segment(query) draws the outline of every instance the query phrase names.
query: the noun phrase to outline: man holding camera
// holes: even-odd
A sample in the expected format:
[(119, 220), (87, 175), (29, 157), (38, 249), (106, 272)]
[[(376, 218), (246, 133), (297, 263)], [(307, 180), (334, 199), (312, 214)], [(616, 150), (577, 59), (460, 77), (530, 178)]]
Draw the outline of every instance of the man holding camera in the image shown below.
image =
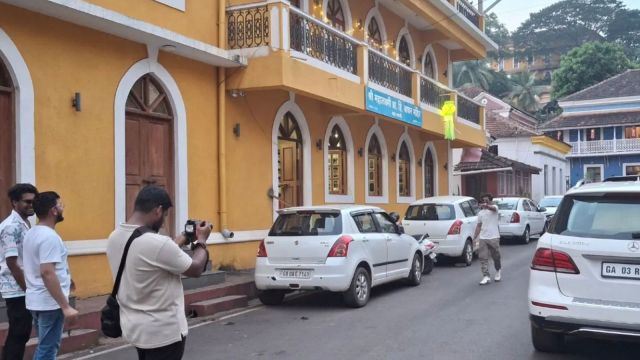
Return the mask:
[(481, 269), (483, 276), (479, 285), (486, 285), (491, 281), (489, 269), (489, 254), (492, 257), (496, 271), (494, 281), (499, 282), (501, 279), (501, 258), (499, 249), (500, 245), (499, 214), (497, 206), (493, 204), (493, 196), (490, 194), (483, 194), (479, 206), (481, 210), (477, 215), (478, 221), (474, 237), (474, 241), (479, 238), (479, 245), (478, 256), (481, 262)]
[(117, 273), (126, 243), (136, 228), (145, 227), (152, 230), (134, 239), (129, 249), (117, 297), (120, 308), (120, 322), (124, 338), (136, 347), (139, 359), (168, 360), (178, 360), (182, 358), (188, 329), (185, 313), (184, 298), (181, 276), (199, 277), (204, 270), (209, 258), (206, 242), (213, 226), (207, 222), (195, 222), (195, 238), (192, 244), (193, 256), (187, 255), (181, 248), (188, 240), (183, 234), (174, 240), (167, 236), (158, 234), (172, 205), (169, 194), (162, 188), (155, 186), (147, 186), (140, 191), (135, 201), (134, 212), (128, 221), (114, 230), (108, 239), (107, 254), (113, 276)]

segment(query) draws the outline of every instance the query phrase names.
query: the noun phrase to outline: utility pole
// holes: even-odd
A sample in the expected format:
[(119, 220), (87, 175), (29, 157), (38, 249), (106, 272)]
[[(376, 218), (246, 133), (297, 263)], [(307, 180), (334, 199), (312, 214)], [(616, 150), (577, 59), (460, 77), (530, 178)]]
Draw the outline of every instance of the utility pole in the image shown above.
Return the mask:
[(484, 15), (483, 10), (483, 1), (485, 0), (478, 0), (478, 11), (480, 15)]

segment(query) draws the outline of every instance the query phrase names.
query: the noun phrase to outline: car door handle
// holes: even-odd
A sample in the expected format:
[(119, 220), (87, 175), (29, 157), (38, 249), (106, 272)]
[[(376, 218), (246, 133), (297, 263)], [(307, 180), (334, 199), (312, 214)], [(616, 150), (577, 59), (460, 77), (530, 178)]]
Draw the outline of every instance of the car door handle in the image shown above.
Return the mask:
[(363, 239), (362, 242), (369, 242), (369, 240), (367, 239)]

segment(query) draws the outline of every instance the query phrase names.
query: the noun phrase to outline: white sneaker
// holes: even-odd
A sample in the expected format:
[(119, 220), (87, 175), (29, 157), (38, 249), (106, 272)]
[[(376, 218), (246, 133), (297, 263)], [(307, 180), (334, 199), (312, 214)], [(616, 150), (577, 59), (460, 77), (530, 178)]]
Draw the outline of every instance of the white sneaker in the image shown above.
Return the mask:
[(484, 276), (480, 282), (479, 284), (481, 285), (485, 285), (489, 283), (490, 283), (491, 280), (489, 276)]
[(501, 281), (501, 270), (498, 270), (495, 275), (494, 277), (494, 281), (498, 282)]

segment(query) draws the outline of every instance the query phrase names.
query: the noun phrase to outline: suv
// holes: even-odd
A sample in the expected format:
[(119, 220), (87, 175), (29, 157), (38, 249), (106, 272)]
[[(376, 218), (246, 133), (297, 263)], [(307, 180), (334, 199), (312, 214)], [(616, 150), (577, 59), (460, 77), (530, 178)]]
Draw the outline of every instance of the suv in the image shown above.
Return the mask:
[(538, 351), (553, 352), (562, 350), (565, 335), (575, 335), (627, 339), (640, 337), (640, 235), (640, 181), (621, 181), (617, 180), (579, 186), (572, 189), (566, 194), (559, 206), (548, 231), (539, 241), (531, 266), (528, 300), (533, 345)]

